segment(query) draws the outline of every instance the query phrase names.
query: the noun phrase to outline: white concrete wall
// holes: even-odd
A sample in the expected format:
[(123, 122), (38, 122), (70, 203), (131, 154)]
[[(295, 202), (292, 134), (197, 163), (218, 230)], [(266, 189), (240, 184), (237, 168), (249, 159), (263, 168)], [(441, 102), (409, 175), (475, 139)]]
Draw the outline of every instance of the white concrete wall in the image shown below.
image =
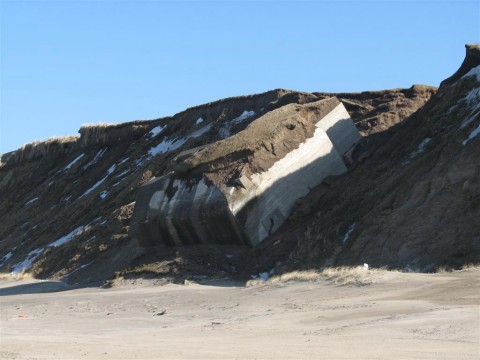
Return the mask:
[(252, 175), (251, 180), (254, 186), (248, 190), (242, 189), (231, 189), (226, 196), (232, 213), (241, 221), (244, 230), (253, 245), (261, 241), (280, 227), (288, 217), (297, 199), (306, 196), (312, 189), (320, 184), (327, 176), (344, 174), (347, 170), (342, 157), (361, 137), (344, 106), (340, 103), (327, 115), (316, 123), (317, 129), (313, 136), (273, 165), (268, 171)]
[(339, 175), (347, 171), (346, 167), (326, 133), (321, 128), (317, 128), (313, 137), (308, 139), (296, 149), (274, 164), (268, 171), (258, 174), (254, 174), (251, 179), (255, 186), (248, 192), (242, 189), (237, 190), (231, 195), (226, 195), (231, 210), (235, 216), (249, 203), (245, 222), (243, 227), (253, 246), (261, 241), (278, 228), (289, 215), (296, 200), (308, 194), (312, 188), (319, 185), (326, 176), (333, 175)]
[[(137, 207), (147, 207), (147, 211), (135, 218), (137, 233), (142, 239), (142, 243), (153, 245), (173, 245), (177, 246), (210, 242), (232, 244), (244, 244), (244, 239), (239, 227), (229, 209), (225, 197), (219, 189), (213, 185), (208, 186), (203, 178), (198, 182), (189, 183), (188, 181), (170, 178), (165, 178), (152, 184), (141, 190), (149, 195), (140, 197), (141, 203), (137, 202)], [(170, 182), (170, 188), (176, 188), (168, 190)], [(169, 190), (171, 198), (168, 197)]]
[(169, 180), (163, 180), (156, 185), (147, 201), (148, 210), (139, 223), (143, 227), (145, 236), (150, 237), (153, 244), (157, 241), (179, 245), (202, 242), (239, 243), (243, 241), (242, 229), (251, 245), (256, 245), (280, 227), (288, 217), (297, 199), (305, 196), (328, 176), (342, 174), (348, 171), (341, 156), (352, 147), (361, 137), (343, 105), (339, 104), (325, 117), (316, 121), (317, 128), (312, 137), (308, 139), (297, 148), (278, 161), (267, 171), (251, 175), (251, 184), (244, 178), (244, 182), (251, 186), (247, 189), (239, 188), (230, 188), (222, 192), (213, 185), (209, 186), (202, 180), (195, 184), (189, 184), (184, 180), (172, 179), (173, 185), (177, 190), (170, 200), (167, 195)]
[(326, 132), (338, 153), (343, 155), (355, 144), (359, 141), (361, 137), (343, 104), (340, 103), (327, 115), (318, 122), (316, 126), (322, 129)]

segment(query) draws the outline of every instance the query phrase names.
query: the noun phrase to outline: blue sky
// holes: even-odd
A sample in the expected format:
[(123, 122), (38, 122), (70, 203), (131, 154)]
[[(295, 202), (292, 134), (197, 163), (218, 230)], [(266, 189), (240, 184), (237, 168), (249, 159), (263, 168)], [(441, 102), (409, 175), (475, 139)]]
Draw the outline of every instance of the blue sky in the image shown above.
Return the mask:
[(26, 143), (51, 137), (76, 134), (82, 123), (121, 122), (139, 119), (151, 119), (174, 114), (188, 107), (226, 97), (263, 92), (277, 87), (305, 91), (361, 91), (410, 86), (415, 83), (437, 85), (456, 70), (464, 59), (464, 43), (480, 42), (480, 1), (472, 1), (204, 1), (16, 1), (0, 0), (0, 153), (11, 151)]

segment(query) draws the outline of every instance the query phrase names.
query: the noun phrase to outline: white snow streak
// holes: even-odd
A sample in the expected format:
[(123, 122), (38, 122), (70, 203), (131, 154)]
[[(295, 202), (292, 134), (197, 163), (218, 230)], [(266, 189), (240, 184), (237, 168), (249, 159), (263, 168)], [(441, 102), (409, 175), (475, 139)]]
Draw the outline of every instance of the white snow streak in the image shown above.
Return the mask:
[(188, 135), (187, 139), (192, 138), (194, 138), (199, 137), (203, 135), (211, 129), (211, 124), (209, 124), (193, 132), (192, 134)]
[(108, 175), (112, 174), (115, 170), (117, 166), (118, 165), (114, 164), (107, 170)]
[(164, 139), (161, 143), (151, 148), (148, 152), (149, 156), (154, 156), (175, 150), (182, 146), (189, 139), (185, 138), (179, 138), (171, 140), (169, 139)]
[(202, 117), (199, 117), (196, 121), (196, 125), (197, 125), (201, 124), (204, 120)]
[(62, 277), (64, 279), (68, 278), (69, 276), (78, 271), (88, 266), (94, 262), (92, 261), (86, 264), (82, 265), (76, 269), (67, 274)]
[(87, 195), (97, 188), (99, 186), (107, 179), (108, 175), (107, 176), (100, 180), (91, 187), (84, 192), (79, 198), (81, 198)]
[(117, 175), (115, 176), (118, 178), (122, 177), (129, 173), (130, 171), (130, 169), (128, 169), (124, 171)]
[(90, 229), (90, 225), (84, 225), (86, 226), (81, 226), (77, 228), (68, 234), (47, 245), (47, 249), (49, 247), (58, 247), (68, 242), (74, 238), (76, 236), (81, 234)]
[(227, 122), (221, 127), (219, 131), (219, 135), (221, 138), (225, 138), (231, 136), (231, 130), (234, 125), (240, 123), (249, 118), (255, 115), (255, 111), (244, 111), (241, 115)]
[(352, 223), (354, 224), (351, 224), (347, 230), (346, 234), (345, 234), (343, 239), (342, 242), (344, 245), (348, 240), (349, 238), (351, 233), (354, 231), (356, 224), (357, 223)]
[(431, 141), (432, 139), (428, 137), (421, 141), (416, 150), (411, 153), (410, 153), (409, 157), (412, 158), (424, 152), (427, 146)]
[(83, 152), (81, 155), (80, 155), (76, 158), (63, 168), (63, 170), (67, 170), (69, 169), (85, 155)]
[(166, 138), (159, 144), (151, 148), (148, 152), (148, 154), (150, 157), (176, 150), (182, 146), (186, 143), (188, 139), (197, 137), (201, 136), (210, 130), (211, 125), (209, 124), (197, 130), (183, 138), (170, 139)]
[(163, 132), (163, 130), (168, 126), (166, 125), (162, 126), (158, 126), (154, 128), (149, 132), (149, 136), (152, 138), (157, 136)]
[(104, 154), (107, 150), (107, 148), (106, 148), (97, 152), (97, 153), (93, 159), (87, 164), (82, 168), (85, 170), (89, 167), (97, 162)]
[(29, 205), (39, 200), (39, 197), (36, 197), (26, 202), (25, 205)]
[[(117, 164), (112, 164), (107, 170), (107, 174), (104, 178), (100, 180), (84, 192), (79, 198), (81, 198), (87, 195), (93, 191), (98, 187), (113, 173), (114, 173), (117, 167)], [(100, 194), (100, 195), (103, 200), (106, 196), (107, 196), (108, 192), (104, 191)], [(127, 161), (129, 159), (127, 158), (118, 163), (120, 164), (119, 165)], [(128, 171), (129, 170), (125, 171), (128, 172)]]
[(480, 81), (480, 65), (471, 69), (469, 72), (462, 76), (462, 78), (465, 78), (475, 76), (477, 81)]
[(19, 273), (29, 268), (32, 264), (35, 259), (43, 252), (44, 248), (42, 247), (34, 250), (33, 250), (27, 254), (27, 257), (23, 261), (16, 264), (12, 267), (12, 269), (11, 273)]
[(34, 250), (28, 253), (26, 257), (23, 261), (16, 264), (12, 267), (12, 273), (19, 273), (30, 268), (33, 263), (44, 250), (44, 249), (54, 247), (58, 247), (72, 240), (72, 239), (90, 229), (90, 225), (84, 225), (86, 226), (81, 226), (64, 236), (49, 244), (45, 247), (41, 247)]
[(11, 251), (9, 252), (3, 256), (1, 260), (0, 261), (0, 266), (1, 266), (14, 255), (13, 254)]
[[(469, 91), (464, 98), (467, 102), (467, 104), (470, 108), (470, 116), (463, 121), (459, 129), (463, 129), (466, 127), (476, 119), (480, 114), (480, 86), (476, 86), (476, 87)], [(480, 65), (474, 68), (473, 68), (466, 74), (462, 78), (476, 77), (476, 81), (480, 82)]]
[(478, 125), (478, 127), (471, 132), (469, 136), (466, 140), (462, 142), (462, 143), (464, 147), (467, 143), (469, 141), (475, 137), (480, 134), (480, 125)]
[(127, 157), (123, 159), (118, 163), (118, 166), (122, 165), (124, 163), (129, 160), (129, 157)]

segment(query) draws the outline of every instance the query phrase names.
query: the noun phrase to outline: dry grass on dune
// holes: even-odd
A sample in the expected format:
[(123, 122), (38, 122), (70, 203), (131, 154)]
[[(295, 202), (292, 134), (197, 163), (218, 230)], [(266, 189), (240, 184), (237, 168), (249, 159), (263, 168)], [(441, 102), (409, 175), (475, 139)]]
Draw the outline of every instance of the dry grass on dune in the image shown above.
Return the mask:
[(314, 270), (294, 271), (274, 276), (265, 281), (258, 279), (249, 280), (247, 283), (247, 287), (269, 284), (279, 284), (289, 282), (314, 282), (322, 280), (330, 282), (336, 285), (350, 285), (361, 286), (373, 284), (378, 276), (389, 271), (383, 268), (377, 269), (366, 269), (362, 266), (358, 266), (356, 267), (331, 267), (321, 270)]
[(460, 270), (451, 266), (443, 265), (438, 267), (435, 271), (437, 273), (450, 273), (456, 271), (461, 271), (476, 270), (480, 269), (480, 263), (467, 263), (462, 266)]
[(0, 280), (17, 280), (34, 279), (33, 275), (31, 273), (25, 272), (21, 272), (17, 273), (0, 273)]
[(87, 123), (81, 124), (80, 128), (82, 129), (87, 128), (105, 128), (116, 124), (113, 123), (101, 122), (98, 123)]

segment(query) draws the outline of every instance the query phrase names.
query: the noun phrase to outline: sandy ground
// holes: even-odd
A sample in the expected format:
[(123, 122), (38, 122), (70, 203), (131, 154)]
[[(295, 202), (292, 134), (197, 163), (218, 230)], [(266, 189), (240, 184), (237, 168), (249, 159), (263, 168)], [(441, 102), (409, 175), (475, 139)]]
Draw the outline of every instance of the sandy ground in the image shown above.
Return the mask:
[(58, 282), (25, 280), (0, 282), (1, 328), (1, 359), (480, 359), (480, 273), (479, 269), (452, 273), (425, 274), (386, 273), (377, 276), (377, 283), (366, 286), (342, 286), (323, 281), (311, 283), (292, 283), (246, 288), (231, 284), (154, 286), (150, 283), (118, 286), (110, 289), (92, 288), (71, 289)]

